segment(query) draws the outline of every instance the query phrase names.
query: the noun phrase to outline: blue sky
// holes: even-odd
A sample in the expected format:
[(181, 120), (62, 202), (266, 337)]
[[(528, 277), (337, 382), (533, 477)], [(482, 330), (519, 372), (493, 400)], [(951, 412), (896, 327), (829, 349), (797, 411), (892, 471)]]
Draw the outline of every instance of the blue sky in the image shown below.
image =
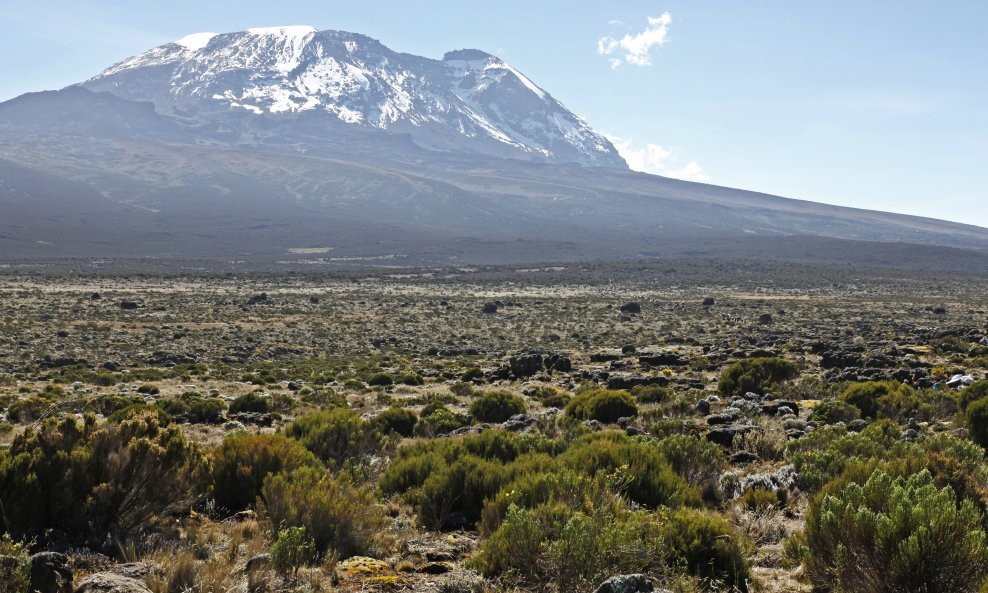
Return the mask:
[(376, 38), (395, 50), (436, 57), (453, 48), (476, 47), (500, 55), (597, 128), (611, 136), (638, 169), (821, 202), (922, 215), (988, 226), (988, 34), (988, 2), (977, 0), (947, 2), (830, 0), (826, 2), (699, 0), (606, 3), (585, 1), (376, 1), (213, 2), (174, 0), (166, 3), (102, 0), (36, 1), (0, 4), (0, 101), (28, 91), (58, 88), (90, 77), (112, 63), (156, 45), (199, 31), (228, 32), (250, 27), (295, 24), (360, 32)]

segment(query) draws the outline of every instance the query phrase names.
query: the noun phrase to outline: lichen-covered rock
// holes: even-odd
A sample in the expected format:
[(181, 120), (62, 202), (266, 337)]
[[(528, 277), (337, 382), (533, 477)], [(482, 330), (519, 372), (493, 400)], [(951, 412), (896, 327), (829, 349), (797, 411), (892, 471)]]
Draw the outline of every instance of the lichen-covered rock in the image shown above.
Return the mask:
[(142, 582), (132, 578), (112, 573), (105, 572), (91, 575), (82, 580), (76, 588), (74, 593), (151, 593), (148, 587)]

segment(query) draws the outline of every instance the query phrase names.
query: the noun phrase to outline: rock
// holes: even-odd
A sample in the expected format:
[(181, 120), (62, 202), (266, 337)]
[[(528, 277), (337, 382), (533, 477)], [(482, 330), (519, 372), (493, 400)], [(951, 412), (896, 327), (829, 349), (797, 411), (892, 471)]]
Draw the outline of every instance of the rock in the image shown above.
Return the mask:
[(629, 575), (621, 575), (610, 577), (597, 588), (594, 593), (651, 593), (655, 591), (654, 585), (650, 579), (644, 575), (640, 574), (631, 574)]
[(912, 441), (918, 439), (918, 432), (914, 429), (910, 428), (903, 432), (902, 440), (907, 441)]
[(432, 562), (429, 562), (417, 568), (416, 571), (423, 574), (430, 574), (435, 575), (448, 573), (454, 570), (455, 566), (452, 562), (444, 561), (436, 561)]
[(31, 557), (30, 564), (30, 591), (40, 593), (71, 593), (72, 589), (73, 572), (70, 566), (68, 557), (64, 554), (56, 552), (41, 552)]
[(147, 586), (142, 582), (132, 578), (112, 573), (104, 572), (91, 575), (82, 580), (76, 588), (74, 593), (151, 593)]
[(697, 401), (695, 407), (699, 414), (706, 415), (710, 413), (711, 403), (706, 399), (702, 399)]
[(656, 366), (681, 366), (687, 364), (683, 357), (680, 353), (672, 351), (664, 351), (660, 352), (639, 355), (639, 363), (643, 365)]
[(269, 297), (267, 293), (260, 293), (250, 297), (247, 302), (247, 305), (265, 304), (269, 302)]
[(245, 571), (249, 573), (268, 569), (271, 564), (271, 558), (270, 553), (265, 552), (256, 555), (247, 560), (245, 568)]
[(102, 297), (100, 293), (99, 292), (95, 292), (90, 295), (90, 300), (97, 301), (95, 300), (100, 300)]
[(488, 302), (483, 305), (482, 310), (483, 314), (493, 314), (497, 312), (498, 308), (497, 304), (493, 302)]
[(120, 309), (125, 310), (134, 310), (139, 308), (138, 302), (130, 301), (121, 301), (119, 304)]
[(622, 346), (621, 350), (622, 354), (634, 354), (636, 351), (636, 346), (632, 344), (627, 344), (623, 346)]
[(863, 430), (868, 426), (868, 421), (863, 419), (856, 419), (849, 422), (847, 426), (848, 431), (853, 432), (859, 432)]
[(641, 307), (640, 303), (634, 302), (630, 302), (625, 304), (620, 307), (620, 311), (623, 313), (632, 314), (641, 314)]
[(756, 454), (746, 451), (738, 451), (730, 456), (729, 461), (732, 465), (743, 465), (760, 461), (760, 458)]
[(743, 435), (751, 431), (755, 427), (748, 425), (732, 425), (728, 426), (717, 426), (709, 430), (706, 435), (707, 440), (725, 447), (730, 447), (737, 436)]
[(704, 307), (706, 307), (713, 306), (715, 303), (715, 299), (709, 296), (704, 298), (702, 303)]
[(533, 376), (545, 368), (543, 355), (535, 353), (526, 353), (513, 356), (509, 359), (511, 371), (515, 376), (520, 378)]
[(773, 324), (773, 316), (769, 313), (764, 313), (759, 316), (758, 320), (758, 324), (764, 325)]
[(711, 426), (732, 424), (734, 422), (738, 419), (738, 414), (727, 409), (722, 413), (708, 415), (705, 420), (707, 424)]
[(568, 354), (564, 352), (554, 352), (545, 357), (544, 365), (546, 369), (557, 372), (566, 373), (572, 371), (572, 362)]
[(370, 577), (393, 574), (390, 563), (367, 557), (359, 556), (355, 556), (337, 563), (334, 570), (338, 578), (342, 580), (354, 579), (356, 577)]
[(154, 566), (147, 562), (130, 562), (112, 567), (107, 571), (122, 576), (139, 580), (145, 578), (154, 570)]

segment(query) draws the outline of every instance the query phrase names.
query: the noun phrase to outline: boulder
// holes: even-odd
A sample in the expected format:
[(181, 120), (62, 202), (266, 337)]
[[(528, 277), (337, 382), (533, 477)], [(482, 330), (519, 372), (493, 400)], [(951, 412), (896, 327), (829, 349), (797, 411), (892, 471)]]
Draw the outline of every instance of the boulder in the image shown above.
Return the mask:
[(509, 359), (511, 371), (515, 376), (520, 378), (533, 376), (544, 369), (544, 359), (541, 354), (533, 353), (526, 353), (513, 356)]
[(41, 552), (31, 557), (30, 566), (30, 590), (40, 593), (71, 593), (72, 589), (73, 572), (70, 566), (68, 557), (64, 554), (56, 552)]
[(709, 430), (706, 435), (707, 440), (725, 447), (731, 447), (736, 437), (743, 435), (751, 431), (755, 427), (748, 425), (731, 425), (727, 426), (717, 426)]
[(483, 305), (482, 310), (483, 314), (493, 314), (497, 312), (498, 308), (497, 304), (493, 302), (488, 302)]
[(83, 579), (76, 588), (74, 593), (151, 593), (150, 589), (142, 582), (132, 578), (112, 573), (104, 572), (91, 575)]
[(634, 302), (630, 302), (625, 304), (620, 307), (620, 311), (623, 313), (632, 314), (641, 314), (641, 307), (640, 303)]
[(631, 574), (629, 575), (621, 575), (610, 577), (599, 586), (594, 593), (653, 593), (655, 589), (654, 585), (650, 579), (644, 575), (640, 574)]

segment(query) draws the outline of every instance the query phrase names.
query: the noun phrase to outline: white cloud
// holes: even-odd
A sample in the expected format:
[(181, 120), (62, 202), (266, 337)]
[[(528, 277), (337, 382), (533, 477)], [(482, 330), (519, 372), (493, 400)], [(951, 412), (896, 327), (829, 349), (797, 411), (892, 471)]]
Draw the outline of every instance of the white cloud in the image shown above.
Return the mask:
[(709, 183), (711, 179), (696, 160), (690, 160), (684, 165), (677, 156), (678, 150), (666, 148), (658, 144), (650, 143), (640, 146), (635, 144), (634, 140), (608, 135), (607, 137), (613, 144), (632, 170), (654, 174), (689, 181)]
[(626, 35), (619, 40), (609, 36), (599, 39), (597, 43), (597, 54), (604, 56), (610, 56), (614, 54), (623, 55), (622, 59), (614, 58), (610, 59), (611, 67), (616, 69), (624, 63), (641, 66), (651, 65), (651, 51), (653, 47), (664, 45), (672, 19), (671, 14), (667, 12), (658, 17), (647, 17), (649, 26), (646, 30), (634, 35)]

